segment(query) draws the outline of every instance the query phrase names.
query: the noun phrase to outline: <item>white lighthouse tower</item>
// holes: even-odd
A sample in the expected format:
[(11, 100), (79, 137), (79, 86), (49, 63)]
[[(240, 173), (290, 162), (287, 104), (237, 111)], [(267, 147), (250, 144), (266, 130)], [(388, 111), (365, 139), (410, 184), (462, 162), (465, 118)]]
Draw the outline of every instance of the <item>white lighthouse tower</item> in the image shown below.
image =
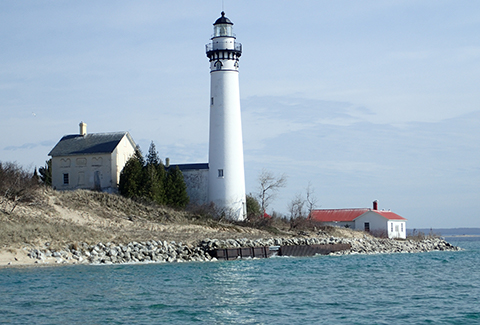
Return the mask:
[(210, 107), (209, 161), (209, 174), (208, 178), (209, 196), (209, 201), (214, 203), (216, 207), (223, 209), (231, 217), (237, 220), (243, 220), (246, 216), (246, 203), (243, 146), (239, 89), (238, 64), (242, 51), (242, 45), (238, 43), (232, 31), (233, 24), (222, 11), (220, 18), (214, 23), (214, 32), (210, 43), (206, 45), (206, 54), (209, 59), (210, 65), (211, 86)]

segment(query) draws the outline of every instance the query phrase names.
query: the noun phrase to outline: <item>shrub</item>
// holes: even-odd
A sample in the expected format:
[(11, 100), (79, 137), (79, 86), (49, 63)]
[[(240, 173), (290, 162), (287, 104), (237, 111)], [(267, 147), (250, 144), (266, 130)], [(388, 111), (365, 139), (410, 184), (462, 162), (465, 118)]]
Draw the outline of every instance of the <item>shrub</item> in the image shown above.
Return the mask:
[(377, 238), (388, 238), (388, 234), (387, 230), (383, 229), (374, 229), (369, 231), (370, 235), (371, 235)]
[(24, 170), (22, 167), (15, 163), (7, 162), (4, 163), (0, 162), (0, 204), (4, 212), (12, 213), (20, 201), (21, 202), (28, 202), (34, 200), (34, 192), (38, 185), (38, 180), (30, 173)]
[(247, 194), (246, 197), (247, 219), (248, 218), (263, 217), (260, 204), (257, 200), (252, 194)]
[(40, 178), (44, 185), (48, 186), (52, 186), (52, 159), (48, 159), (50, 160), (46, 161), (45, 166), (39, 168)]
[(418, 231), (415, 229), (413, 229), (412, 233), (411, 233), (407, 235), (407, 239), (416, 240), (420, 241), (431, 238), (437, 238), (442, 237), (438, 234), (434, 233), (432, 229), (431, 228), (428, 234), (426, 234), (422, 231)]

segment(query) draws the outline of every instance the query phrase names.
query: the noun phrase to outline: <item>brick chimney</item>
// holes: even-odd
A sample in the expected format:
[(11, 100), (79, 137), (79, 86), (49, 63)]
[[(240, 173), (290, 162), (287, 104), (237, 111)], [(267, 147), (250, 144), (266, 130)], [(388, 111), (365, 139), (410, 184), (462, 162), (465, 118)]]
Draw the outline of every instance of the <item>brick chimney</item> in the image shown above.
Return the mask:
[(378, 200), (374, 200), (373, 203), (373, 210), (378, 210)]
[(82, 121), (82, 123), (81, 121), (79, 125), (80, 129), (80, 135), (85, 136), (87, 132), (87, 124)]

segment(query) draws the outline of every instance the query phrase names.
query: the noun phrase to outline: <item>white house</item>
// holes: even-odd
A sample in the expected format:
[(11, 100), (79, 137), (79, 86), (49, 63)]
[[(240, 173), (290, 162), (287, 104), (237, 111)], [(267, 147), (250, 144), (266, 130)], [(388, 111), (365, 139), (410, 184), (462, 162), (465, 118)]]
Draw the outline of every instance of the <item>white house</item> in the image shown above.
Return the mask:
[(60, 190), (93, 189), (110, 192), (116, 192), (120, 177), (120, 173), (127, 161), (135, 152), (136, 145), (132, 138), (128, 132), (101, 133), (87, 134), (86, 129), (86, 123), (80, 122), (80, 134), (65, 135), (48, 154), (52, 157), (52, 185), (54, 189)]
[(320, 209), (312, 211), (310, 218), (315, 221), (321, 222), (328, 225), (351, 228), (357, 230), (363, 230), (367, 232), (380, 233), (387, 234), (388, 238), (406, 238), (406, 219), (390, 211), (378, 210), (377, 201), (374, 200), (373, 209), (365, 208), (339, 209)]

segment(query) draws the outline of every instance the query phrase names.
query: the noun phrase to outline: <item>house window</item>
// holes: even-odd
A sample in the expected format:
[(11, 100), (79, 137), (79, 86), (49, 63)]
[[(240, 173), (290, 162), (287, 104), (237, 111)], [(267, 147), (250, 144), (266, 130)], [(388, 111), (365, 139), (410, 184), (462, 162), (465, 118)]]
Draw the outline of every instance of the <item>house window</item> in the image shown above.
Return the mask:
[(391, 223), (391, 232), (393, 232), (393, 223)]
[(220, 177), (224, 177), (224, 173), (223, 169), (218, 169), (218, 175), (219, 179)]
[(364, 230), (365, 232), (369, 232), (370, 231), (370, 227), (369, 222), (365, 222), (364, 225)]
[(401, 223), (401, 231), (403, 234), (404, 229), (403, 231), (403, 223)]
[(64, 173), (63, 176), (63, 183), (64, 185), (68, 185), (69, 183), (69, 175), (68, 173)]
[(85, 183), (85, 173), (83, 172), (79, 172), (78, 175), (78, 185), (84, 185)]

